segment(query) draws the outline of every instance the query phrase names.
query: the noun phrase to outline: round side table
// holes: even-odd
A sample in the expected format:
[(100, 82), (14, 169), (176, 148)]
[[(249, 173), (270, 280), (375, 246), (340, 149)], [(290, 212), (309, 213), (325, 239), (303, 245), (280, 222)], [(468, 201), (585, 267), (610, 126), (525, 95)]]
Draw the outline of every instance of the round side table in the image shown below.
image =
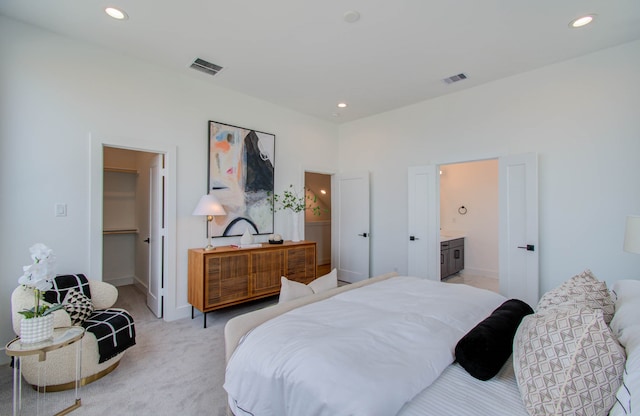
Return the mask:
[[(67, 327), (55, 328), (53, 338), (49, 340), (38, 343), (28, 344), (22, 344), (19, 337), (9, 342), (6, 346), (6, 354), (10, 356), (14, 357), (13, 382), (13, 416), (21, 415), (22, 409), (22, 393), (21, 356), (38, 355), (38, 361), (45, 361), (48, 352), (76, 343), (76, 369), (75, 392), (75, 402), (71, 405), (58, 413), (54, 416), (62, 416), (81, 406), (81, 400), (79, 396), (81, 373), (82, 350), (80, 341), (84, 335), (85, 329), (81, 327)], [(39, 399), (40, 389), (38, 386), (37, 391), (38, 401), (36, 407), (39, 414)], [(46, 379), (43, 389), (46, 395)]]

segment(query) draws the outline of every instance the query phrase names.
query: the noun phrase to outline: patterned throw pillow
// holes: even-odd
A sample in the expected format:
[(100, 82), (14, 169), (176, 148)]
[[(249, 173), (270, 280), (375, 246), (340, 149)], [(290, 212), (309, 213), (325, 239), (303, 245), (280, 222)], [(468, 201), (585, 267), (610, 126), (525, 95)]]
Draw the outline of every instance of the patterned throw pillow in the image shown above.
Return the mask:
[(615, 401), (615, 395), (621, 383), (625, 362), (625, 351), (619, 344), (604, 321), (602, 311), (587, 308), (577, 309), (562, 308), (549, 310), (542, 315), (536, 314), (525, 317), (515, 336), (513, 362), (515, 375), (525, 405), (530, 415), (607, 415)]
[(91, 315), (94, 310), (94, 308), (91, 300), (81, 292), (75, 289), (70, 289), (67, 293), (63, 302), (64, 308), (70, 316), (72, 325), (74, 326), (81, 325)]
[(580, 274), (575, 276), (556, 288), (544, 294), (538, 303), (535, 311), (540, 312), (558, 307), (588, 307), (592, 309), (601, 309), (606, 323), (609, 324), (613, 317), (615, 310), (614, 302), (607, 287), (605, 282), (600, 281), (594, 276), (590, 270), (586, 270)]

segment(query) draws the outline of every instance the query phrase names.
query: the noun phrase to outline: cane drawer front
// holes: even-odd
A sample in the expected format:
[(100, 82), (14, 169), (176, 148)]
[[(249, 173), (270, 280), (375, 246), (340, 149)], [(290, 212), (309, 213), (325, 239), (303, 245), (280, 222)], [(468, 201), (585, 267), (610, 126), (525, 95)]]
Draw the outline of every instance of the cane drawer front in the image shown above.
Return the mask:
[(256, 251), (251, 253), (251, 287), (250, 291), (251, 295), (275, 294), (279, 292), (281, 276), (285, 275), (284, 264), (284, 257), (285, 250), (281, 249), (274, 249), (270, 250)]
[(290, 280), (292, 280), (307, 284), (314, 280), (316, 277), (316, 248), (315, 244), (288, 248), (286, 254), (286, 269), (285, 276)]
[(222, 304), (232, 302), (249, 297), (249, 275), (250, 253), (246, 252), (239, 252), (237, 253), (213, 254), (205, 254), (205, 308), (210, 308)]

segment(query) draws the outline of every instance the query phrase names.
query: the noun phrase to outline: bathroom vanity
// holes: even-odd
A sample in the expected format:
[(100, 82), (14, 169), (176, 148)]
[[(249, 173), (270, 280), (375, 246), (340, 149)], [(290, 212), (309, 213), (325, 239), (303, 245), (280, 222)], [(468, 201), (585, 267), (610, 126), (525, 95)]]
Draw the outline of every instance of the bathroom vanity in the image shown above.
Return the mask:
[(464, 236), (451, 234), (441, 234), (441, 279), (443, 279), (459, 272), (464, 269)]

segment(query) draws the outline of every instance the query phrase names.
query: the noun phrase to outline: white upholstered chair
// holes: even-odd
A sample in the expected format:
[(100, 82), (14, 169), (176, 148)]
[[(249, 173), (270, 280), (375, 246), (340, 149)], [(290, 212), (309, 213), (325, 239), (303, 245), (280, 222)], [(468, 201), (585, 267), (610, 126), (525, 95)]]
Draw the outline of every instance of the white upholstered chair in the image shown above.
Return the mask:
[[(75, 388), (76, 357), (74, 344), (60, 349), (48, 352), (46, 361), (38, 363), (37, 355), (26, 356), (21, 358), (22, 374), (25, 380), (34, 387), (38, 386), (38, 365), (40, 365), (40, 372), (47, 375), (46, 391), (57, 391)], [(81, 369), (81, 384), (84, 385), (92, 382), (104, 376), (112, 371), (117, 367), (124, 352), (117, 355), (100, 364), (96, 337), (87, 331), (81, 341), (82, 356)], [(89, 279), (89, 284), (92, 302), (95, 309), (105, 309), (111, 307), (117, 299), (118, 293), (117, 288), (108, 283)], [(13, 291), (11, 299), (13, 327), (15, 334), (20, 335), (20, 321), (24, 317), (17, 312), (33, 307), (34, 295), (33, 290), (19, 286)], [(63, 308), (54, 312), (54, 327), (60, 327), (71, 326), (71, 320), (69, 315)]]

